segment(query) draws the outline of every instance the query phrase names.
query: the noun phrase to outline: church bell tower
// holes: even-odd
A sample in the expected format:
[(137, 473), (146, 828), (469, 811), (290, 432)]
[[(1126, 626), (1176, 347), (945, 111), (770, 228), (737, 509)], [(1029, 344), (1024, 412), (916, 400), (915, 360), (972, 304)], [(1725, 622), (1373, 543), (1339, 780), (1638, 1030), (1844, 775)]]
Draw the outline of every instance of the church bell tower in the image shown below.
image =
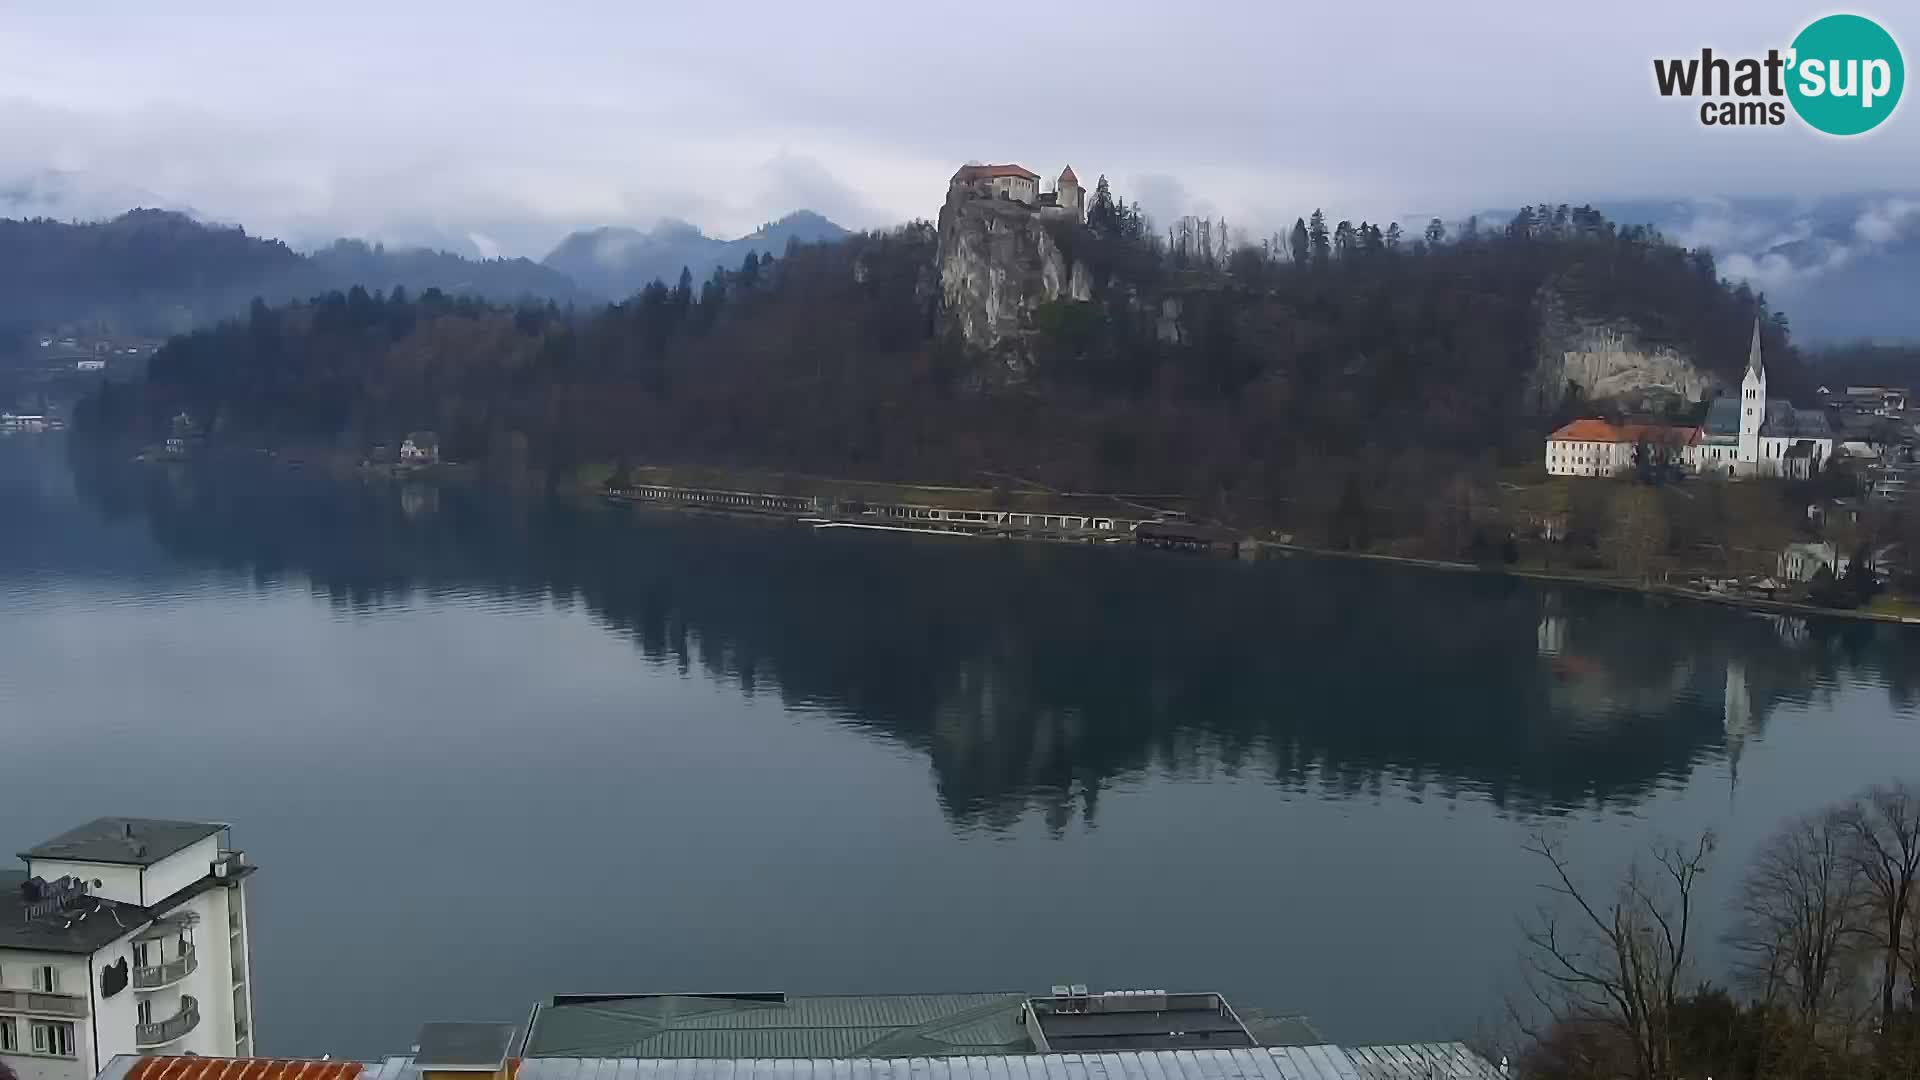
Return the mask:
[(1757, 471), (1760, 460), (1760, 431), (1767, 411), (1766, 377), (1762, 354), (1759, 319), (1755, 319), (1748, 363), (1742, 385), (1738, 456), (1739, 461), (1748, 467), (1747, 472)]

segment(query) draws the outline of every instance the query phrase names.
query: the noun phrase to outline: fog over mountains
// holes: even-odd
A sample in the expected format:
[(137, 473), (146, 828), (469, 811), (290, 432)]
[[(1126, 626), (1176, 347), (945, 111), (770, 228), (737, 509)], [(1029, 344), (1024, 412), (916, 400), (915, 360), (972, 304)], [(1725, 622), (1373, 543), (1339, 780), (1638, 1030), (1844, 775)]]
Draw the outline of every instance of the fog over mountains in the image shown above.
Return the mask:
[(1863, 340), (1920, 341), (1920, 306), (1912, 301), (1920, 287), (1920, 191), (1871, 193), (1803, 200), (1780, 198), (1710, 198), (1601, 202), (1595, 204), (1616, 221), (1652, 224), (1681, 245), (1712, 250), (1722, 274), (1766, 293), (1773, 307), (1788, 314), (1796, 343), (1814, 345)]
[(847, 236), (847, 230), (811, 210), (800, 210), (767, 224), (748, 235), (729, 242), (712, 238), (690, 223), (665, 218), (650, 230), (605, 226), (568, 235), (543, 261), (543, 265), (567, 275), (582, 287), (611, 298), (625, 298), (657, 278), (672, 283), (685, 267), (697, 282), (708, 277), (716, 267), (736, 268), (750, 251), (780, 255), (790, 242), (810, 243), (834, 241)]
[[(1920, 341), (1920, 306), (1910, 301), (1920, 283), (1920, 191), (1888, 191), (1808, 199), (1764, 197), (1599, 200), (1594, 204), (1616, 222), (1651, 224), (1682, 245), (1713, 250), (1722, 274), (1766, 293), (1775, 308), (1788, 313), (1797, 341), (1808, 346), (1864, 340)], [(322, 235), (282, 237), (288, 247), (321, 265), (258, 283), (260, 293), (282, 299), (310, 286), (437, 287), (503, 298), (518, 292), (574, 303), (620, 300), (657, 278), (671, 283), (685, 266), (700, 281), (717, 266), (737, 267), (749, 251), (780, 254), (791, 239), (809, 243), (840, 239), (847, 230), (812, 210), (798, 210), (738, 239), (720, 239), (683, 220), (663, 219), (650, 229), (611, 225), (573, 231), (540, 260), (498, 260), (498, 236), (514, 227), (509, 223), (419, 224), (398, 229), (409, 241), (381, 247)], [(0, 218), (108, 222), (134, 207), (165, 207), (206, 225), (216, 220), (187, 206), (171, 206), (144, 188), (75, 172), (41, 171), (0, 178)], [(248, 282), (222, 279), (222, 297), (210, 304), (186, 303), (195, 317), (232, 307), (231, 297), (248, 291)], [(1483, 224), (1504, 220), (1502, 211), (1480, 214)], [(1405, 225), (1415, 231), (1428, 215), (1411, 215)], [(1346, 216), (1338, 207), (1327, 207), (1330, 219)]]

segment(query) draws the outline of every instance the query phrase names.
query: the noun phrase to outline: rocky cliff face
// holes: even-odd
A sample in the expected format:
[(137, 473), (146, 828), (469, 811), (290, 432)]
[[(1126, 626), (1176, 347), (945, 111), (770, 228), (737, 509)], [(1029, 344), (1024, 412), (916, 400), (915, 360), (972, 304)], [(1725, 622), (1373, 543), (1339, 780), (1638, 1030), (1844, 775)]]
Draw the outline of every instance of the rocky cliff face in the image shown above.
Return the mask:
[(1054, 230), (1070, 226), (1043, 222), (1040, 214), (1018, 203), (971, 197), (968, 192), (951, 192), (939, 215), (936, 266), (939, 288), (938, 329), (957, 332), (969, 345), (992, 353), (999, 362), (1000, 377), (1009, 382), (1024, 379), (1030, 362), (1028, 340), (1034, 332), (1034, 311), (1047, 302), (1091, 300), (1091, 279), (1085, 264), (1071, 259), (1062, 248)]
[(1630, 411), (1659, 412), (1672, 406), (1696, 403), (1720, 387), (1719, 377), (1698, 368), (1690, 357), (1670, 347), (1645, 345), (1634, 327), (1621, 321), (1592, 319), (1570, 313), (1556, 297), (1544, 298), (1544, 316), (1537, 355), (1529, 386), (1529, 401), (1541, 413), (1553, 412), (1572, 394), (1591, 402), (1614, 404)]

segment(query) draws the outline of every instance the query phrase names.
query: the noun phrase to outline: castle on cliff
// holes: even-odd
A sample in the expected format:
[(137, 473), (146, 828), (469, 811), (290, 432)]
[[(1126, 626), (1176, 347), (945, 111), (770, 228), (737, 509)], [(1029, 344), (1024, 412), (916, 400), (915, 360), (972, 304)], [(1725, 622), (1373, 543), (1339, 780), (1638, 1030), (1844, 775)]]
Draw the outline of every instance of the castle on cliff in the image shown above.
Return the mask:
[(1041, 192), (1039, 175), (1017, 164), (982, 165), (968, 163), (955, 172), (950, 182), (949, 198), (958, 193), (972, 198), (995, 199), (1022, 204), (1047, 217), (1069, 216), (1078, 221), (1085, 220), (1085, 193), (1070, 166), (1063, 169), (1053, 190)]

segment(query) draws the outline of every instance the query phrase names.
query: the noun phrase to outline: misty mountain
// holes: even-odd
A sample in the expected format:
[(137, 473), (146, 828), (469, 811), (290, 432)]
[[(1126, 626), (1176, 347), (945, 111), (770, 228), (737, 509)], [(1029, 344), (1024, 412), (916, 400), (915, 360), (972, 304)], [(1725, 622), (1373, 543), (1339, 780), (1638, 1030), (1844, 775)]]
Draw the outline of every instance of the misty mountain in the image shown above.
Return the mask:
[(166, 336), (242, 312), (255, 296), (277, 304), (359, 284), (371, 290), (403, 286), (417, 293), (429, 288), (504, 302), (530, 297), (585, 305), (599, 301), (559, 272), (526, 259), (472, 260), (441, 252), (389, 249), (345, 240), (310, 254), (297, 253), (281, 241), (251, 236), (241, 228), (211, 225), (174, 211), (138, 209), (109, 220), (78, 224), (46, 219), (0, 221), (0, 338), (13, 338), (35, 329), (85, 322), (119, 334)]
[[(1857, 341), (1920, 341), (1920, 307), (1911, 300), (1920, 288), (1920, 192), (1878, 192), (1804, 200), (1757, 197), (1623, 200), (1595, 204), (1612, 219), (1625, 223), (1650, 224), (1681, 246), (1711, 250), (1722, 275), (1765, 293), (1774, 308), (1787, 314), (1797, 342), (1810, 347)], [(1482, 223), (1505, 221), (1508, 215), (1482, 214)]]
[(563, 273), (584, 287), (615, 299), (627, 297), (657, 279), (672, 283), (686, 267), (698, 281), (707, 278), (715, 267), (736, 268), (750, 251), (781, 255), (790, 242), (813, 243), (842, 240), (849, 231), (816, 213), (801, 209), (731, 242), (709, 237), (689, 223), (665, 218), (651, 230), (609, 227), (570, 233), (543, 261), (543, 265)]
[(51, 169), (44, 169), (0, 178), (0, 218), (30, 219), (47, 218), (63, 221), (99, 221), (118, 215), (130, 207), (158, 207), (198, 216), (189, 206), (167, 206), (167, 201), (148, 189), (118, 182), (95, 175)]

